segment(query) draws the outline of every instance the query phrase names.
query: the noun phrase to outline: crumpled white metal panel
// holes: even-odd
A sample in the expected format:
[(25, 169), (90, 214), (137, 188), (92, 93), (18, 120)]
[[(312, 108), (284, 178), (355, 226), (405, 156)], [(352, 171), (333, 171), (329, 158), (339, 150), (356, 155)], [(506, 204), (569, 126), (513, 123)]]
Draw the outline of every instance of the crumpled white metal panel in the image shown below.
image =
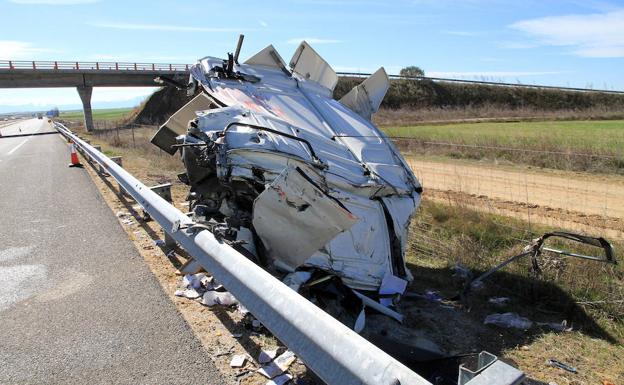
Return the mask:
[[(224, 130), (229, 123), (236, 121), (263, 127), (298, 138), (299, 140), (252, 127), (230, 126), (223, 137), (227, 161), (220, 166), (229, 168), (219, 173), (234, 178), (249, 178), (252, 169), (262, 169), (266, 184), (273, 183), (288, 166), (313, 167), (320, 186), (359, 219), (352, 227), (343, 229), (303, 263), (307, 266), (314, 266), (336, 273), (349, 286), (360, 289), (377, 290), (387, 272), (394, 273), (390, 229), (395, 228), (403, 250), (409, 219), (420, 202), (412, 196), (419, 196), (420, 184), (393, 145), (377, 127), (364, 117), (331, 97), (331, 91), (335, 85), (335, 71), (304, 41), (291, 60), (292, 74), (287, 73), (279, 56), (272, 47), (268, 47), (243, 64), (233, 66), (233, 72), (255, 77), (258, 81), (231, 79), (216, 74), (224, 64), (222, 59), (207, 57), (191, 70), (193, 77), (198, 80), (207, 94), (218, 104), (229, 107), (200, 113), (199, 126), (203, 132)], [(385, 92), (381, 74), (369, 82), (372, 92), (367, 101), (375, 111)], [(301, 262), (305, 253), (295, 252), (300, 258), (290, 259), (288, 247), (274, 253), (292, 268)], [(279, 231), (266, 226), (264, 234), (258, 234), (263, 241), (275, 244), (271, 231)], [(292, 232), (305, 231), (305, 226), (293, 223)], [(391, 218), (392, 226), (388, 226), (384, 204)], [(275, 213), (285, 211), (273, 206)], [(310, 146), (318, 160), (314, 158)]]

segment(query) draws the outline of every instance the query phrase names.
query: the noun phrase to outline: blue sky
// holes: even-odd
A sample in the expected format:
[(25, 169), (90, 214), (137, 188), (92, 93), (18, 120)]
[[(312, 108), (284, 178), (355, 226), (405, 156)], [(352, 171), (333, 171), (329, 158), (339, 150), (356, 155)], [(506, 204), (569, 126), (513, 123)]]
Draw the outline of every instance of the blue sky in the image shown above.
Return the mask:
[[(520, 1), (485, 0), (339, 1), (335, 0), (263, 1), (155, 1), (77, 0), (0, 0), (0, 59), (46, 60), (123, 61), (191, 63), (204, 56), (225, 56), (228, 51), (233, 51), (239, 32), (246, 35), (241, 57), (247, 57), (269, 44), (274, 44), (285, 60), (289, 60), (298, 43), (304, 38), (338, 71), (372, 71), (383, 65), (389, 73), (396, 73), (406, 65), (419, 65), (430, 76), (437, 76), (580, 87), (606, 88), (624, 90), (624, 1), (562, 0), (526, 0)], [(77, 106), (80, 102), (74, 89), (38, 90), (0, 90), (0, 111), (51, 106)], [(152, 90), (143, 88), (119, 89), (95, 89), (93, 97), (94, 107), (134, 105)]]

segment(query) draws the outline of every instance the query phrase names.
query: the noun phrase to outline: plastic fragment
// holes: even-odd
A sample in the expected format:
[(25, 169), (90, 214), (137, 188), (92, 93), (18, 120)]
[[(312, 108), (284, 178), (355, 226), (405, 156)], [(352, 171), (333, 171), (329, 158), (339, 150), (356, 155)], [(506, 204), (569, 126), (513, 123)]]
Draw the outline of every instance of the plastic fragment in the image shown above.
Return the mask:
[(496, 313), (488, 315), (484, 320), (484, 324), (492, 324), (496, 326), (508, 328), (515, 328), (525, 330), (531, 328), (533, 324), (533, 322), (526, 318), (520, 316), (516, 313)]

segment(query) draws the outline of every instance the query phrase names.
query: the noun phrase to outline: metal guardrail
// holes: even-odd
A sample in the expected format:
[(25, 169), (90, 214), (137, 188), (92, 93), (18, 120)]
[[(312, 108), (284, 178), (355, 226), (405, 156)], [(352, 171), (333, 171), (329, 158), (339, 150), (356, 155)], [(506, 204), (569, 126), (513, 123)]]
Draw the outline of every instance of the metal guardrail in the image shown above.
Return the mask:
[(81, 70), (112, 71), (188, 71), (191, 65), (187, 64), (140, 63), (108, 62), (89, 62), (49, 61), (22, 61), (0, 60), (0, 69), (17, 70), (57, 70), (61, 71), (66, 70), (72, 70), (76, 71)]
[(328, 384), (423, 385), (430, 383), (310, 302), (228, 245), (218, 241), (210, 231), (193, 228), (194, 223), (185, 215), (99, 151), (82, 140), (63, 125), (55, 122), (55, 126), (60, 133), (74, 142), (84, 154), (102, 166), (119, 184), (122, 189), (133, 197), (155, 221), (159, 223), (196, 261), (212, 274), (272, 333), (299, 357), (317, 375)]
[[(595, 89), (584, 88), (564, 87), (542, 85), (514, 83), (470, 80), (421, 76), (409, 77), (398, 75), (387, 75), (392, 80), (401, 80), (424, 81), (444, 82), (497, 86), (520, 88), (549, 89), (554, 90), (578, 92), (591, 92), (617, 94), (624, 94), (624, 91), (613, 90)], [(337, 72), (338, 76), (345, 77), (366, 78), (372, 74), (368, 73), (341, 72)]]

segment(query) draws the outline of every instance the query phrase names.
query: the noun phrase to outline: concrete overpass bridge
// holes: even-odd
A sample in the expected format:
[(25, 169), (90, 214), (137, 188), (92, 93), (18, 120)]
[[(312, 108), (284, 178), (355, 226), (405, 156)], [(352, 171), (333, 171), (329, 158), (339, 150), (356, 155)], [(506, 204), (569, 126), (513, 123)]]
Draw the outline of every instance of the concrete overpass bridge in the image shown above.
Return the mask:
[(32, 88), (75, 87), (82, 101), (85, 119), (85, 126), (88, 131), (93, 130), (93, 122), (91, 104), (91, 98), (93, 87), (152, 87), (160, 85), (154, 79), (158, 77), (164, 77), (180, 82), (184, 84), (188, 78), (189, 64), (135, 63), (107, 62), (77, 62), (55, 61), (18, 61), (0, 60), (0, 88)]

